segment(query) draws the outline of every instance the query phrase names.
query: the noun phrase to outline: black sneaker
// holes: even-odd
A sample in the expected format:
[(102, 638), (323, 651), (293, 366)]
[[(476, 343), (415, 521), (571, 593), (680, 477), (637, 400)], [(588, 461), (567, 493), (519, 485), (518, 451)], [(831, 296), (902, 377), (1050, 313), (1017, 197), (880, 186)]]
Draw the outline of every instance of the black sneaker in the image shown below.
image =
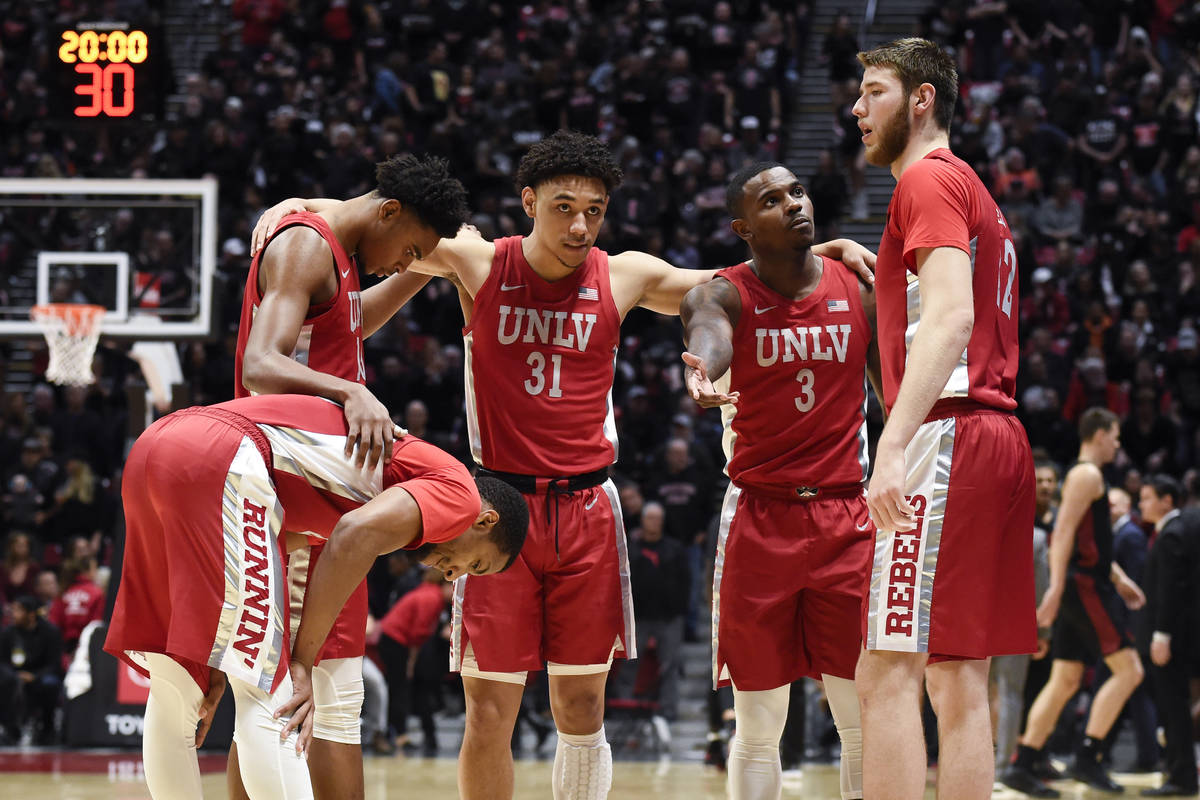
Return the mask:
[(1012, 763), (1000, 776), (1000, 781), (1009, 788), (1035, 798), (1061, 798), (1061, 793), (1044, 783), (1029, 770)]
[(1064, 779), (1066, 776), (1053, 765), (1048, 756), (1044, 756), (1033, 764), (1031, 771), (1037, 778), (1047, 783)]
[(1084, 757), (1076, 756), (1069, 771), (1069, 777), (1086, 784), (1096, 790), (1113, 794), (1119, 794), (1124, 792), (1124, 787), (1114, 781), (1099, 763)]

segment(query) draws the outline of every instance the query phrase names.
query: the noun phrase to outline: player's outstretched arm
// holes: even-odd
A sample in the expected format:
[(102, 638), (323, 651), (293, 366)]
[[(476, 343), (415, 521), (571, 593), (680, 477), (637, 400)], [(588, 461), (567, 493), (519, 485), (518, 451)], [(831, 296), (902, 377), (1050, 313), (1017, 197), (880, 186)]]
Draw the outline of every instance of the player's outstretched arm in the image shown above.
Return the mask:
[(1065, 586), (1067, 573), (1077, 528), (1092, 503), (1104, 493), (1103, 476), (1097, 466), (1080, 462), (1067, 473), (1063, 483), (1061, 501), (1050, 542), (1049, 555), (1050, 578), (1048, 588), (1039, 603), (1037, 611), (1037, 623), (1040, 628), (1050, 627), (1057, 615)]
[[(403, 487), (393, 486), (358, 508), (343, 515), (333, 530), (308, 584), (304, 606), (292, 653), (293, 675), (307, 676), (338, 614), (354, 590), (364, 578), (377, 557), (407, 545), (421, 533), (421, 515), (416, 500)], [(300, 709), (309, 700), (298, 691), (293, 699), (281, 706), (276, 716), (282, 716)], [(284, 728), (284, 735), (306, 723), (296, 713)], [(306, 750), (311, 728), (307, 732), (301, 727), (301, 747)]]
[(818, 255), (840, 261), (858, 274), (860, 280), (869, 285), (873, 285), (875, 280), (874, 271), (876, 260), (876, 254), (858, 243), (847, 239), (836, 239), (815, 245), (811, 248), (812, 252)]
[(264, 254), (258, 271), (262, 285), (262, 299), (243, 354), (242, 377), (244, 388), (258, 394), (296, 393), (325, 397), (344, 406), (350, 428), (346, 456), (358, 449), (357, 465), (373, 469), (385, 452), (390, 452), (394, 427), (387, 409), (362, 385), (315, 370), (291, 358), (313, 298), (322, 298), (335, 290), (333, 258), (327, 243), (314, 229), (298, 226), (283, 232), (271, 251)]
[(643, 252), (632, 251), (610, 256), (610, 272), (614, 299), (622, 319), (635, 305), (663, 314), (674, 316), (680, 314), (680, 305), (685, 295), (694, 288), (711, 280), (717, 270), (694, 270), (678, 268), (659, 258)]
[(732, 336), (741, 312), (741, 302), (737, 289), (727, 280), (719, 277), (695, 287), (686, 294), (680, 306), (681, 320), (683, 324), (685, 346), (689, 349), (681, 355), (685, 365), (685, 383), (692, 398), (704, 408), (737, 403), (740, 393), (719, 393), (713, 385), (712, 376), (720, 377), (729, 369), (733, 353)]
[(433, 276), (407, 271), (394, 274), (377, 284), (364, 290), (361, 295), (363, 319), (363, 338), (369, 337), (385, 325), (398, 310), (419, 293)]

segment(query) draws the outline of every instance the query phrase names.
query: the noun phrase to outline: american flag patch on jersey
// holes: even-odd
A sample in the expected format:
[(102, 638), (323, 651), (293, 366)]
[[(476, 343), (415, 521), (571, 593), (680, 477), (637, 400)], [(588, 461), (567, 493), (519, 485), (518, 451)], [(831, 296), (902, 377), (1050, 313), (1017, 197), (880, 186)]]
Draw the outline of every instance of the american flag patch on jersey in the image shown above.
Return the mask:
[(578, 299), (582, 300), (595, 301), (599, 301), (599, 293), (597, 287), (578, 287)]
[(850, 307), (848, 301), (844, 299), (838, 300), (827, 300), (827, 312), (850, 312)]

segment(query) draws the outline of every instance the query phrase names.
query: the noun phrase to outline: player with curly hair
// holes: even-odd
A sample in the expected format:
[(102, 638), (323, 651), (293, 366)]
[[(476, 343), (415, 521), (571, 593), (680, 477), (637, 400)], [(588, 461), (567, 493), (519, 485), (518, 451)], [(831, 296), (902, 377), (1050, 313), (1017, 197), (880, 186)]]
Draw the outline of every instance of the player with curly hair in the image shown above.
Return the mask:
[[(391, 454), (394, 426), (388, 409), (367, 389), (362, 340), (383, 326), (392, 315), (427, 283), (428, 277), (403, 272), (409, 264), (429, 256), (444, 237), (453, 236), (468, 216), (465, 188), (449, 172), (444, 159), (401, 156), (377, 164), (377, 189), (321, 213), (301, 213), (286, 217), (252, 261), (245, 288), (235, 367), (235, 396), (284, 393), (318, 395), (343, 405), (348, 426), (345, 456), (370, 473)], [(316, 698), (313, 756), (331, 767), (314, 775), (316, 797), (362, 798), (364, 792), (358, 718), (363, 696), (361, 663), (365, 650), (367, 591), (363, 580), (334, 625), (313, 675)], [(288, 567), (300, 597), (322, 551), (321, 544), (293, 554)], [(242, 798), (235, 743), (228, 772), (232, 797)], [(370, 274), (390, 277), (360, 292), (359, 267)]]
[[(603, 140), (580, 133), (561, 130), (530, 147), (516, 173), (523, 210), (534, 221), (531, 234), (488, 241), (469, 231), (444, 242), (433, 257), (409, 265), (411, 270), (454, 278), (471, 300), (464, 304), (468, 432), (474, 457), (482, 469), (521, 490), (530, 506), (530, 532), (520, 558), (502, 577), (467, 578), (456, 585), (451, 660), (462, 675), (466, 697), (466, 729), (458, 765), (460, 795), (467, 798), (512, 798), (514, 788), (510, 742), (528, 670), (548, 669), (551, 706), (559, 736), (553, 770), (553, 797), (593, 800), (607, 796), (611, 782), (611, 754), (603, 731), (604, 687), (613, 657), (635, 658), (634, 620), (625, 537), (617, 491), (607, 472), (618, 456), (611, 394), (621, 321), (635, 305), (676, 316), (687, 290), (710, 279), (715, 272), (679, 269), (645, 252), (611, 254), (595, 248), (610, 198), (621, 182), (622, 172)], [(269, 233), (272, 216), (300, 208), (327, 209), (329, 202), (291, 200), (267, 212), (257, 230)], [(866, 253), (851, 243), (814, 248), (833, 257)]]

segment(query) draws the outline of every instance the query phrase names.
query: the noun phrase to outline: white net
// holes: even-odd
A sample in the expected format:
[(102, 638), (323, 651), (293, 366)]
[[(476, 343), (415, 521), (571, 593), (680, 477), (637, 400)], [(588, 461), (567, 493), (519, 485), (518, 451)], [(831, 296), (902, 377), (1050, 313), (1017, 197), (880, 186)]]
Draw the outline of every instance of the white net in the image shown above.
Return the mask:
[(61, 385), (88, 385), (95, 381), (91, 366), (93, 357), (101, 331), (101, 323), (105, 310), (104, 306), (80, 304), (45, 304), (34, 306), (31, 310), (31, 316), (41, 329), (47, 342), (49, 351), (49, 362), (46, 372), (46, 379)]

